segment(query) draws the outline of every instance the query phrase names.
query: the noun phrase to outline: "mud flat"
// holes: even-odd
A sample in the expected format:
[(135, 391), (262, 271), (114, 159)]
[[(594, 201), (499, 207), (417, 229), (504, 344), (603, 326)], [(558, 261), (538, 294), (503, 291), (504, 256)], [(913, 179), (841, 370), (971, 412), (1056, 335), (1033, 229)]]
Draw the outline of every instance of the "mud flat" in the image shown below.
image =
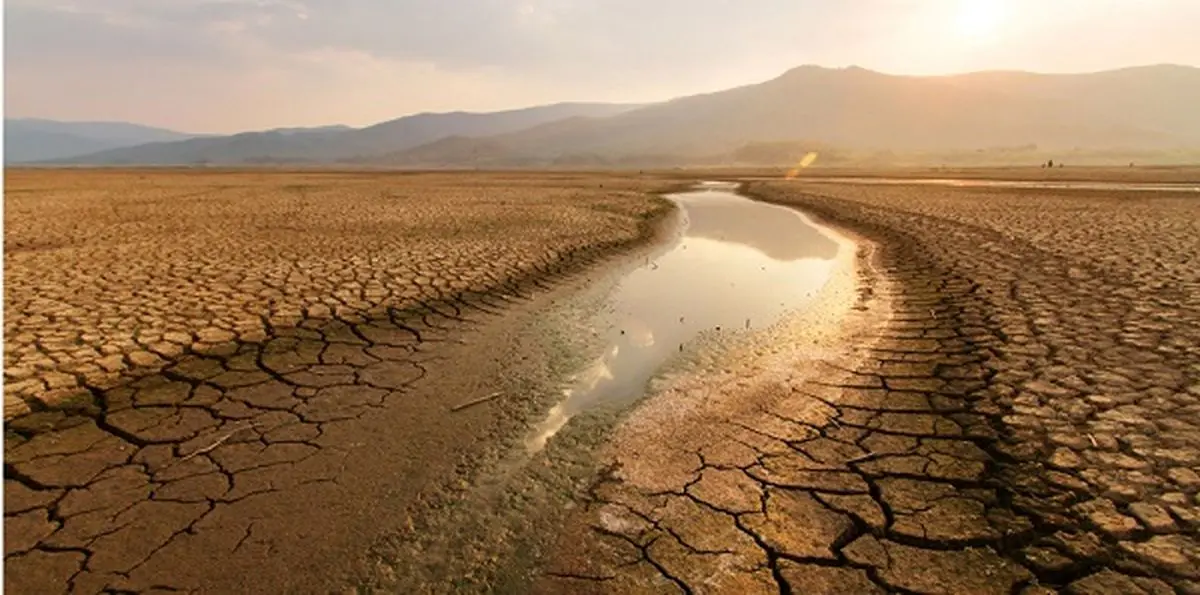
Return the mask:
[[(347, 587), (394, 592), (1078, 593), (1200, 593), (1200, 305), (1200, 201), (1181, 193), (1080, 189), (827, 184), (755, 180), (745, 193), (807, 214), (837, 247), (821, 289), (801, 302), (737, 302), (738, 294), (697, 304), (739, 303), (736, 316), (719, 308), (695, 316), (721, 316), (722, 331), (688, 326), (635, 297), (670, 271), (668, 257), (687, 237), (663, 238), (663, 210), (647, 197), (670, 182), (567, 175), (324, 177), (166, 178), (135, 172), (112, 190), (94, 178), (30, 178), (8, 190), (6, 256), (20, 283), (6, 283), (6, 307), (32, 335), (6, 333), (9, 384), (19, 383), (5, 432), (6, 588), (15, 592), (191, 589), (209, 592), (326, 592)], [(183, 352), (144, 358), (164, 342), (138, 331), (198, 287), (212, 308), (184, 318), (238, 334), (235, 341), (192, 330)], [(615, 383), (590, 385), (584, 372), (615, 345), (649, 368), (603, 359)], [(150, 255), (175, 241), (180, 262), (205, 253), (202, 270), (159, 266)], [(70, 301), (125, 294), (147, 321), (98, 305)], [(98, 364), (108, 343), (122, 355), (116, 378), (72, 367)], [(229, 271), (263, 271), (273, 291), (220, 274)], [(629, 258), (610, 274), (586, 265), (620, 252)], [(558, 405), (569, 420), (545, 437), (547, 414)], [(734, 281), (764, 295), (781, 287), (751, 278)], [(265, 317), (235, 325), (242, 302)], [(517, 234), (526, 239), (515, 258), (501, 251)], [(77, 280), (63, 262), (95, 262)], [(347, 270), (361, 291), (329, 284)], [(738, 220), (722, 216), (716, 233), (731, 233)], [(755, 222), (749, 243), (772, 238)], [(491, 285), (454, 287), (481, 274)], [(468, 259), (451, 257), (462, 246), (479, 247)], [(383, 219), (387, 225), (363, 235), (363, 225)]]
[(860, 177), (827, 178), (805, 176), (805, 183), (827, 183), (850, 184), (930, 186), (945, 186), (975, 188), (1019, 189), (1032, 190), (1077, 190), (1123, 192), (1143, 191), (1166, 192), (1200, 193), (1200, 182), (1168, 182), (1142, 183), (1122, 181), (1079, 180), (1075, 179), (1057, 180), (1052, 179), (1038, 180), (999, 180), (964, 177), (956, 178)]
[(685, 383), (631, 416), (608, 447), (600, 479), (589, 486), (540, 582), (542, 592), (933, 593), (1200, 593), (1200, 308), (1193, 297), (1200, 288), (1200, 202), (1177, 193), (1047, 189), (903, 187), (759, 181), (747, 190), (761, 199), (798, 208), (874, 247), (859, 255), (859, 301), (830, 340), (834, 348), (811, 359), (784, 356), (778, 367), (733, 369), (718, 396)]
[[(5, 589), (13, 593), (198, 591), (205, 592), (329, 592), (354, 581), (356, 561), (378, 536), (402, 526), (410, 512), (438, 505), (424, 497), (434, 486), (459, 483), (502, 436), (523, 433), (526, 417), (545, 408), (518, 389), (555, 365), (553, 345), (544, 358), (528, 359), (531, 323), (559, 290), (601, 261), (653, 241), (670, 206), (655, 195), (669, 187), (663, 182), (592, 175), (404, 174), (340, 172), (8, 170), (5, 203)], [(454, 407), (498, 390), (510, 396), (456, 412)]]

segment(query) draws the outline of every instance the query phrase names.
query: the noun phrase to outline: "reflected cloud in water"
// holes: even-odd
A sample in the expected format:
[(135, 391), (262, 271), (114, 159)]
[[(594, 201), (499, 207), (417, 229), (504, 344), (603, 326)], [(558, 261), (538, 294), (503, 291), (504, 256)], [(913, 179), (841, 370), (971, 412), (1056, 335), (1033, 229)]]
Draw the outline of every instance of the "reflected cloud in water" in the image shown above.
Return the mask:
[(738, 330), (770, 326), (790, 309), (801, 307), (828, 281), (839, 245), (790, 209), (749, 200), (734, 193), (729, 186), (710, 184), (700, 190), (672, 196), (684, 213), (686, 230), (670, 249), (653, 262), (631, 272), (619, 282), (609, 300), (610, 312), (600, 329), (608, 345), (603, 355), (574, 379), (563, 400), (552, 409), (525, 444), (531, 452), (538, 450), (576, 414), (600, 403), (631, 401), (639, 397), (655, 372), (701, 332), (715, 329)]

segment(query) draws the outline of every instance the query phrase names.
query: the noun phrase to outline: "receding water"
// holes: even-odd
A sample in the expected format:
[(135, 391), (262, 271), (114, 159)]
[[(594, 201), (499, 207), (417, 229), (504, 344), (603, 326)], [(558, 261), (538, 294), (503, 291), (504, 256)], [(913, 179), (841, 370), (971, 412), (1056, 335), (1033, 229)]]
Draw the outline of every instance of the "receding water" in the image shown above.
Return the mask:
[(683, 212), (683, 233), (665, 253), (621, 278), (608, 300), (610, 314), (597, 323), (607, 346), (591, 365), (576, 376), (563, 399), (533, 433), (526, 444), (531, 451), (539, 450), (573, 416), (596, 404), (631, 401), (641, 396), (650, 378), (688, 343), (704, 331), (725, 332), (758, 329), (774, 324), (785, 312), (802, 306), (817, 293), (830, 277), (839, 245), (795, 210), (753, 201), (735, 193), (736, 184), (703, 183), (696, 191), (671, 196)]

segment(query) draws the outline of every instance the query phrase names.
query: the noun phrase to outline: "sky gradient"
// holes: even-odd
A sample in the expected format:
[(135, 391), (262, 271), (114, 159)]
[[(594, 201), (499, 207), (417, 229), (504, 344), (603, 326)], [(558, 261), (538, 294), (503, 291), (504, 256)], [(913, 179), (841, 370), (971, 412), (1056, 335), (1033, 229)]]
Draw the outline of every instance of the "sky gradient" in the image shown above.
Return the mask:
[(334, 124), (365, 125), (420, 111), (494, 110), (565, 101), (645, 102), (763, 81), (804, 63), (835, 67), (854, 65), (895, 74), (944, 74), (980, 70), (1015, 69), (1042, 72), (1081, 72), (1158, 63), (1200, 65), (1200, 0), (516, 0), (6, 0), (5, 5), (5, 115), (75, 120), (123, 120), (193, 132), (223, 133), (279, 127)]

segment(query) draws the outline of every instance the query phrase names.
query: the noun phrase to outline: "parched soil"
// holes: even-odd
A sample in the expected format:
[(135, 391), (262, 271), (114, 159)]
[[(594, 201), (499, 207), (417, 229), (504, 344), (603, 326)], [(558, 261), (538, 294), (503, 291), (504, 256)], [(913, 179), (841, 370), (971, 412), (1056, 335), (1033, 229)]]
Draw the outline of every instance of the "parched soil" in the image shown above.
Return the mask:
[(653, 197), (671, 182), (587, 175), (407, 174), (395, 173), (9, 170), (5, 195), (5, 589), (15, 593), (194, 590), (210, 592), (324, 592), (346, 578), (343, 560), (403, 519), (426, 486), (450, 479), (456, 465), (487, 444), (505, 421), (497, 403), (450, 415), (450, 407), (492, 391), (486, 383), (519, 365), (501, 358), (511, 313), (573, 271), (648, 240), (669, 206)]
[(638, 234), (638, 220), (650, 212), (636, 181), (561, 178), (446, 175), (75, 172), (18, 171), (9, 173), (5, 204), (6, 308), (5, 340), (5, 419), (49, 403), (87, 395), (90, 389), (108, 389), (189, 353), (213, 351), (233, 343), (261, 343), (273, 330), (328, 320), (356, 322), (389, 317), (388, 311), (430, 306), (453, 296), (479, 294), (538, 273), (583, 251), (626, 241)]
[(559, 555), (539, 584), (543, 592), (827, 593), (1100, 594), (1200, 593), (1200, 299), (1200, 200), (1171, 194), (894, 187), (755, 182), (747, 190), (757, 198), (800, 208), (874, 246), (860, 258), (863, 292), (846, 324), (841, 347), (820, 358), (796, 361), (783, 374), (734, 370), (714, 397), (702, 390), (629, 419), (598, 481), (583, 493), (587, 505), (563, 534)]

